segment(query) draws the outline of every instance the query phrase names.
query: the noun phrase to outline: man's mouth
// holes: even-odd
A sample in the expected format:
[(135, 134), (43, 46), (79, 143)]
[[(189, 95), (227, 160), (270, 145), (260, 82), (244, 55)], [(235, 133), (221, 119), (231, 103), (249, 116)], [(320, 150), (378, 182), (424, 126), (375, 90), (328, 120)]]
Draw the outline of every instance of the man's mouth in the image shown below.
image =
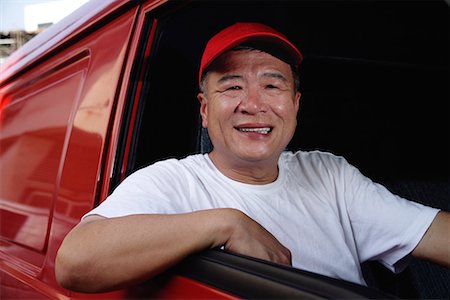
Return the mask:
[(272, 128), (268, 127), (262, 127), (260, 128), (237, 128), (240, 132), (244, 132), (255, 133), (263, 134), (265, 135), (271, 132), (272, 130)]

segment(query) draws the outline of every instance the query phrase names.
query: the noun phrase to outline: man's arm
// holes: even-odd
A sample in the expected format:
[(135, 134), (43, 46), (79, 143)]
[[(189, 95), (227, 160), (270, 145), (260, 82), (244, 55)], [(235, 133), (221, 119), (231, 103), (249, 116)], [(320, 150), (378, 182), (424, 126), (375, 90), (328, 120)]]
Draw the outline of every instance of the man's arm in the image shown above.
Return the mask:
[(415, 249), (413, 250), (412, 255), (417, 258), (428, 260), (433, 262), (450, 268), (450, 212), (441, 211), (435, 218), (427, 231)]
[(57, 280), (63, 287), (80, 292), (102, 292), (122, 288), (152, 277), (172, 266), (190, 254), (206, 249), (224, 245), (226, 249), (238, 253), (285, 264), (291, 264), (290, 252), (262, 227), (243, 213), (234, 209), (213, 209), (190, 213), (171, 215), (135, 215), (110, 219), (97, 216), (88, 216), (67, 235), (58, 252), (55, 267)]

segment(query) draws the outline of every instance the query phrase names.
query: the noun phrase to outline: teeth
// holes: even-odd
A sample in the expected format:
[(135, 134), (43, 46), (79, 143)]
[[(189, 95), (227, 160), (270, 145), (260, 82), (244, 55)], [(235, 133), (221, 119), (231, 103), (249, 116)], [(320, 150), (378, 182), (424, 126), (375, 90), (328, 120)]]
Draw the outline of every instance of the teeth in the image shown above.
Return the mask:
[(272, 130), (268, 127), (264, 128), (239, 128), (239, 131), (244, 132), (254, 132), (262, 134), (267, 134)]

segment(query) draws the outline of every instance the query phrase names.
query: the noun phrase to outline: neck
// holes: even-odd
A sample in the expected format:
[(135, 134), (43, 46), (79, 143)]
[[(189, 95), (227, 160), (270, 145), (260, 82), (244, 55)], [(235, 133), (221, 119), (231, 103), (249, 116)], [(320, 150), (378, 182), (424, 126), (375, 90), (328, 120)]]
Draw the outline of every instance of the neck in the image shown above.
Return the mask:
[(229, 178), (243, 183), (261, 185), (274, 182), (278, 176), (278, 160), (269, 162), (253, 161), (246, 161), (242, 160), (236, 161), (228, 161), (220, 157), (213, 151), (208, 155), (213, 163), (220, 172)]

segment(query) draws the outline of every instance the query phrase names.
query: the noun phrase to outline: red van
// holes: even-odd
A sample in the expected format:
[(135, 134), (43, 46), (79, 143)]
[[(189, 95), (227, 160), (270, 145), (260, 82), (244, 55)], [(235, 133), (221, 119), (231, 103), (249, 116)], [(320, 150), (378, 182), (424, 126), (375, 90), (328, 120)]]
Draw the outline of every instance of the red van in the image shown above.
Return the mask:
[(373, 262), (364, 267), (369, 288), (314, 274), (220, 251), (212, 250), (190, 257), (174, 268), (152, 280), (116, 293), (90, 295), (74, 293), (61, 288), (55, 280), (54, 263), (57, 250), (64, 237), (84, 214), (103, 201), (120, 182), (133, 171), (161, 159), (209, 151), (208, 138), (200, 128), (198, 109), (196, 76), (202, 49), (209, 38), (220, 29), (237, 21), (255, 21), (265, 23), (287, 34), (303, 52), (305, 59), (301, 67), (302, 100), (298, 131), (289, 147), (293, 149), (322, 149), (344, 156), (364, 173), (406, 198), (448, 210), (449, 180), (449, 5), (444, 1), (235, 1), (90, 0), (87, 4), (31, 40), (9, 58), (0, 75), (0, 299), (135, 298), (388, 298), (391, 293), (399, 297), (426, 298), (446, 298), (449, 294), (450, 270), (415, 260), (407, 271), (399, 275), (390, 275)]

